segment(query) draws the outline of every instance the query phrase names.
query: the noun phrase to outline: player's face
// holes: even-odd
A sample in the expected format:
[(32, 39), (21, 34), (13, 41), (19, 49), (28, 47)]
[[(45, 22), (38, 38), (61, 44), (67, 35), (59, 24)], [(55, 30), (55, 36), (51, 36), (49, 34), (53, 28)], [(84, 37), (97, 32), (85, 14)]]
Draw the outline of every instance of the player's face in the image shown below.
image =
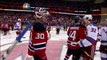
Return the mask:
[(88, 20), (84, 20), (84, 22), (86, 25), (90, 24), (90, 21)]

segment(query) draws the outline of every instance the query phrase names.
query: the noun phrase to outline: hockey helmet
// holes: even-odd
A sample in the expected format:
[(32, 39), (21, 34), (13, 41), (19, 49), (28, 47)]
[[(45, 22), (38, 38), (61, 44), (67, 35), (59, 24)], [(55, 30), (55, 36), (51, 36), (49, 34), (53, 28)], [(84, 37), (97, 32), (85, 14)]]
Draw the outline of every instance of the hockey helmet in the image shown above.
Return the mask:
[(75, 16), (74, 20), (81, 20), (81, 17), (79, 16)]
[(20, 17), (18, 20), (19, 21), (21, 21)]
[(85, 20), (92, 20), (93, 19), (92, 15), (86, 15), (82, 18)]
[(74, 19), (75, 23), (79, 22), (81, 19), (81, 17), (79, 16), (75, 16)]
[(36, 17), (38, 18), (42, 18), (42, 13), (38, 12), (35, 12)]
[(47, 8), (41, 8), (37, 7), (35, 10), (35, 14), (37, 18), (42, 18), (44, 16), (50, 15), (49, 12), (45, 9)]

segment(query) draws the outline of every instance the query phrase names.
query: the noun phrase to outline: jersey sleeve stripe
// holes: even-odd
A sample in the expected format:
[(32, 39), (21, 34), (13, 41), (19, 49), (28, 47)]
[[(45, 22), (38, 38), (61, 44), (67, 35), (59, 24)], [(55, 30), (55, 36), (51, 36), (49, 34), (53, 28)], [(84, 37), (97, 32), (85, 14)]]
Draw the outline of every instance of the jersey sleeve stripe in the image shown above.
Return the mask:
[(83, 43), (81, 42), (83, 41), (80, 41), (80, 45), (83, 47), (85, 47)]
[(107, 43), (107, 41), (100, 41), (103, 43)]
[(91, 43), (94, 44), (96, 43), (96, 40), (90, 37), (85, 38)]

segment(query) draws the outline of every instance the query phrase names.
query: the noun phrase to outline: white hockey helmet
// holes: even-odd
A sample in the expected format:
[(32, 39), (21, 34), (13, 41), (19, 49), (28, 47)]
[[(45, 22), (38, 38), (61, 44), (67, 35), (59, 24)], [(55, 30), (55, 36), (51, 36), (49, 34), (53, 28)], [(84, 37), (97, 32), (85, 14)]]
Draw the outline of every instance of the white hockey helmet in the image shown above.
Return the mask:
[(42, 13), (38, 12), (35, 12), (35, 16), (38, 18), (42, 18)]
[(18, 17), (18, 21), (21, 21), (20, 17), (19, 19)]
[(92, 20), (93, 19), (92, 15), (86, 15), (82, 18), (85, 20)]

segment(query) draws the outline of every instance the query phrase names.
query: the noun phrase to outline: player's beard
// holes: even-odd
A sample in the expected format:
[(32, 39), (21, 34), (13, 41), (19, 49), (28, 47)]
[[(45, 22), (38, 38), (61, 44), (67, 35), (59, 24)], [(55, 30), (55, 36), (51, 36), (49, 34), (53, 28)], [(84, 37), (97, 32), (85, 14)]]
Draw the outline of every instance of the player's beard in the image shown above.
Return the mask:
[(85, 25), (89, 25), (90, 23), (90, 21), (86, 20), (84, 20)]

